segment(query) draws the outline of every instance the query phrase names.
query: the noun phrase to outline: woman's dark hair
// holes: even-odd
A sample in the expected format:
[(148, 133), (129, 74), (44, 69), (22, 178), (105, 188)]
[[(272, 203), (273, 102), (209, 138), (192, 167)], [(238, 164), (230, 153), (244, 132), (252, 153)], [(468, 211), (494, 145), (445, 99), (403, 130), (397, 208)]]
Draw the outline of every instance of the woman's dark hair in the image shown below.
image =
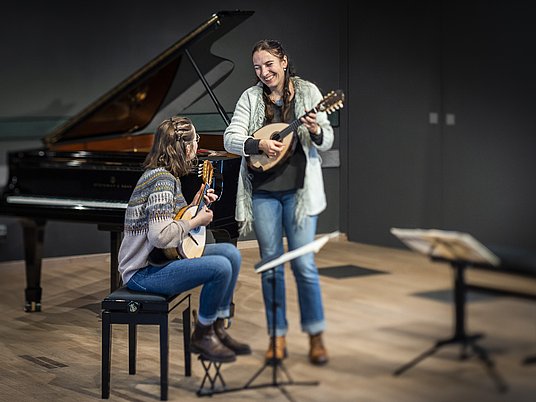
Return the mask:
[(195, 129), (190, 119), (185, 117), (173, 117), (162, 122), (158, 127), (155, 134), (152, 147), (143, 164), (144, 168), (152, 168), (163, 167), (176, 177), (181, 177), (189, 173), (195, 163), (195, 160), (187, 160), (186, 147), (187, 143), (193, 143), (196, 139), (196, 134)]
[[(252, 52), (252, 57), (255, 52), (266, 51), (268, 52), (282, 61), (286, 55), (287, 61), (287, 67), (285, 73), (282, 113), (283, 121), (289, 121), (293, 118), (289, 114), (291, 109), (290, 106), (290, 97), (291, 95), (289, 87), (290, 77), (296, 76), (293, 65), (288, 54), (284, 49), (280, 41), (274, 40), (264, 39), (257, 42), (254, 46)], [(265, 112), (267, 123), (269, 123), (273, 120), (274, 114), (274, 110), (269, 95), (271, 91), (264, 83), (263, 86), (263, 99), (266, 106)], [(256, 78), (256, 83), (260, 82), (257, 76)]]

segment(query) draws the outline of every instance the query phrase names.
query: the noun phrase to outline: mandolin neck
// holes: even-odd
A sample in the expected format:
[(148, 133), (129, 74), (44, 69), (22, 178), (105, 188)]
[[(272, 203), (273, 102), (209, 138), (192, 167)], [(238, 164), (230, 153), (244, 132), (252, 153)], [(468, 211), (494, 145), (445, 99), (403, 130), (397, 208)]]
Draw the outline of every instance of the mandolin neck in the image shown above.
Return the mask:
[(207, 205), (207, 207), (210, 207), (210, 205), (205, 203), (205, 197), (204, 197), (207, 193), (210, 186), (207, 182), (204, 186), (203, 194), (201, 195), (199, 203), (197, 208), (196, 215), (202, 210), (205, 205)]
[(280, 140), (281, 140), (289, 134), (296, 131), (299, 126), (303, 124), (300, 120), (308, 115), (308, 114), (317, 112), (317, 108), (316, 107), (311, 110), (306, 112), (304, 115), (290, 123), (287, 127), (278, 133)]

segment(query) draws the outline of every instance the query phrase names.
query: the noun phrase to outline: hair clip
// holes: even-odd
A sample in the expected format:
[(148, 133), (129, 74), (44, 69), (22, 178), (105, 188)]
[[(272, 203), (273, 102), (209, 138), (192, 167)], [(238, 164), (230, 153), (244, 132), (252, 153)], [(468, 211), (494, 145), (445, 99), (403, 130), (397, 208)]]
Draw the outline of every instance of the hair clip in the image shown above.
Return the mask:
[(169, 118), (169, 120), (173, 127), (175, 136), (177, 137), (176, 140), (180, 140), (182, 138), (182, 134), (180, 134), (180, 131), (178, 125), (174, 120), (173, 122), (173, 118)]

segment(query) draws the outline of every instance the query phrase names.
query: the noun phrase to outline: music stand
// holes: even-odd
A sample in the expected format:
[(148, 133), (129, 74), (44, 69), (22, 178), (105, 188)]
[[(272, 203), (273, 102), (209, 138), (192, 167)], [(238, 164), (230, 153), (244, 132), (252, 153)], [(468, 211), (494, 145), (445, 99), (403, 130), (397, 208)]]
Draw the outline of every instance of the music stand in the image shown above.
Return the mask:
[[(198, 393), (199, 396), (210, 396), (217, 394), (235, 392), (244, 390), (271, 387), (275, 387), (279, 389), (289, 401), (293, 402), (294, 400), (284, 387), (291, 385), (311, 386), (318, 385), (319, 381), (294, 381), (282, 361), (274, 359), (273, 361), (265, 361), (259, 370), (248, 380), (244, 386), (235, 388), (214, 389), (204, 390)], [(274, 270), (278, 266), (299, 257), (312, 252), (317, 253), (327, 242), (330, 239), (338, 236), (340, 232), (336, 231), (321, 237), (308, 244), (286, 253), (278, 257), (268, 260), (264, 260), (255, 265), (255, 272), (260, 273), (270, 270)], [(275, 273), (273, 271), (272, 280), (272, 293), (273, 301), (271, 306), (274, 319), (274, 323), (271, 335), (274, 340), (272, 343), (272, 353), (275, 358), (276, 354), (276, 345), (275, 340), (276, 335), (275, 320), (277, 308)], [(272, 381), (267, 383), (257, 384), (253, 385), (253, 383), (266, 368), (272, 366)], [(278, 379), (277, 372), (279, 368), (286, 375), (287, 380), (282, 381)]]
[(466, 287), (465, 278), (465, 269), (469, 266), (478, 264), (498, 266), (500, 262), (499, 258), (483, 245), (467, 233), (437, 230), (406, 229), (392, 228), (390, 232), (411, 249), (427, 256), (433, 261), (448, 262), (453, 270), (454, 276), (454, 328), (453, 335), (449, 338), (436, 341), (434, 345), (409, 362), (403, 365), (394, 371), (392, 375), (397, 376), (414, 366), (427, 357), (432, 355), (445, 345), (460, 344), (461, 348), (460, 355), (460, 360), (464, 360), (469, 357), (466, 352), (468, 346), (484, 365), (500, 392), (504, 392), (509, 388), (496, 371), (494, 362), (489, 356), (485, 348), (477, 344), (477, 340), (485, 335), (480, 333), (470, 335), (466, 333), (465, 326)]

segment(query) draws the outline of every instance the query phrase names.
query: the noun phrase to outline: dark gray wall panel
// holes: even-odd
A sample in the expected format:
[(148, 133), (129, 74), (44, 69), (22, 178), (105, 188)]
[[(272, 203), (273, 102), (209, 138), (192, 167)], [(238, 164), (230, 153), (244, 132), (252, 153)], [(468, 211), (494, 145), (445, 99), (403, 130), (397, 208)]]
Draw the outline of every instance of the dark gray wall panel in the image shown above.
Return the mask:
[(437, 125), (429, 125), (428, 118), (430, 112), (438, 113), (440, 108), (438, 28), (439, 15), (437, 6), (414, 2), (381, 1), (372, 3), (351, 3), (349, 14), (356, 17), (349, 26), (349, 107), (351, 111), (349, 117), (348, 140), (350, 153), (348, 159), (349, 220), (348, 235), (351, 240), (373, 244), (392, 245), (398, 244), (389, 232), (391, 226), (417, 227), (429, 224), (438, 216), (438, 186), (437, 182), (439, 153), (439, 130)]
[(487, 244), (499, 244), (536, 249), (535, 229), (536, 225), (536, 129), (535, 97), (536, 89), (536, 54), (533, 50), (536, 42), (536, 28), (534, 21), (536, 6), (533, 2), (519, 0), (507, 2), (451, 2), (444, 10), (444, 112), (455, 115), (455, 125), (445, 125), (443, 144), (444, 172), (444, 226), (468, 232)]

